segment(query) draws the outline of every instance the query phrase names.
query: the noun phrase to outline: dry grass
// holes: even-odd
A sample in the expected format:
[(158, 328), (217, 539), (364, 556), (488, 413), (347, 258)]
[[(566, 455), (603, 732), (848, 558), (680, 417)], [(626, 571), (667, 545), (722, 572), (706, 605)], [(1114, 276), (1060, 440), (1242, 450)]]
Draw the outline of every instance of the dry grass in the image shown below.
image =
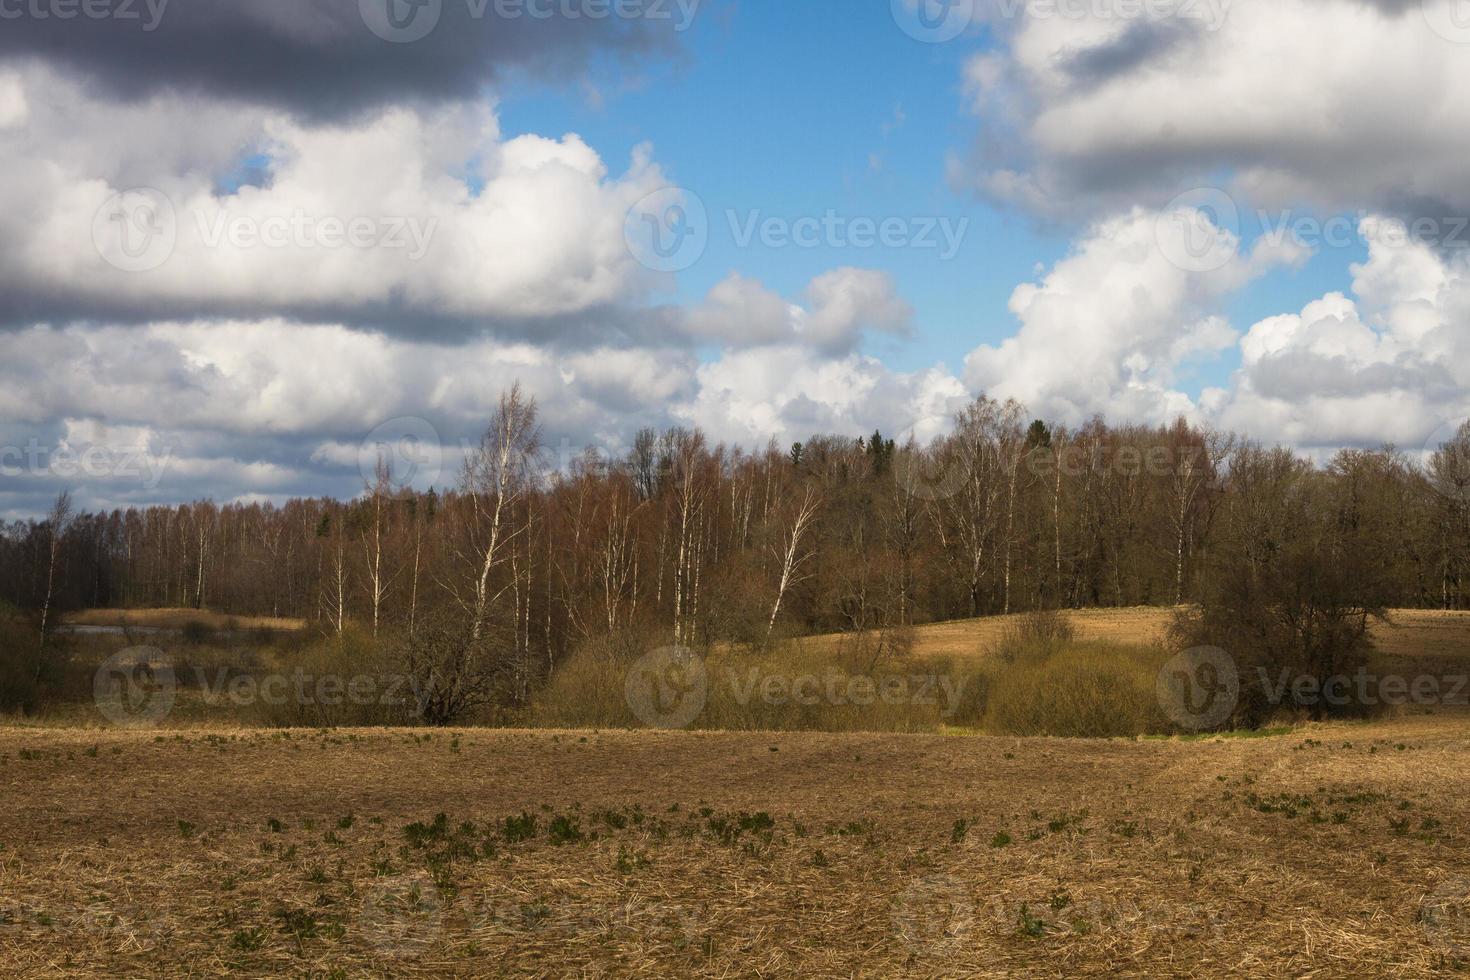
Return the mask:
[[(250, 730), (181, 733), (0, 729), (0, 960), (12, 976), (211, 974), (286, 975), (1111, 975), (1421, 976), (1450, 971), (1470, 950), (1465, 871), (1470, 854), (1470, 721), (1436, 716), (1369, 725), (1327, 725), (1273, 738), (1204, 741), (1075, 741), (843, 734), (584, 733), (349, 731), (284, 735)], [(503, 819), (528, 812), (537, 818), (531, 839), (508, 840)]]
[[(1394, 610), (1389, 623), (1374, 626), (1373, 637), (1384, 656), (1396, 659), (1420, 657), (1470, 660), (1470, 611)], [(1012, 615), (925, 625), (915, 629), (914, 655), (924, 659), (986, 657), (1022, 616)], [(1145, 645), (1162, 638), (1172, 615), (1172, 609), (1155, 607), (1136, 607), (1119, 609), (1086, 609), (1066, 612), (1079, 641)], [(840, 636), (818, 636), (796, 642), (818, 650), (840, 641)]]
[(1397, 659), (1428, 658), (1441, 659), (1470, 660), (1470, 611), (1412, 610), (1393, 610), (1389, 624), (1381, 624), (1373, 628), (1374, 639), (1383, 655)]
[[(1470, 611), (1395, 610), (1390, 624), (1375, 627), (1374, 636), (1382, 651), (1389, 656), (1470, 657)], [(206, 610), (184, 609), (91, 609), (68, 614), (62, 618), (66, 624), (103, 626), (130, 625), (177, 629), (192, 621), (216, 628), (296, 630), (306, 627), (304, 620), (278, 617), (233, 617)], [(1133, 607), (1120, 609), (1087, 609), (1066, 612), (1076, 631), (1078, 640), (1142, 645), (1162, 637), (1173, 610), (1156, 607)], [(981, 657), (997, 644), (1007, 629), (1022, 617), (1013, 615), (927, 625), (916, 628), (914, 654), (924, 658)], [(817, 651), (840, 640), (834, 634), (793, 641)]]
[(180, 608), (158, 608), (154, 609), (89, 609), (67, 614), (62, 617), (63, 623), (69, 625), (102, 626), (134, 626), (167, 629), (181, 629), (188, 623), (199, 623), (214, 629), (251, 629), (296, 630), (305, 628), (306, 621), (292, 618), (257, 616), (231, 616), (207, 610)]
[[(0, 959), (7, 975), (611, 976), (1428, 976), (1470, 969), (1470, 715), (1414, 712), (1376, 723), (1313, 725), (1256, 738), (1103, 740), (843, 733), (341, 730), (0, 728)], [(1465, 616), (1405, 612), (1380, 638), (1387, 656), (1451, 659), (1464, 654)], [(979, 657), (1007, 624), (996, 620), (921, 629), (919, 657)], [(1077, 613), (1078, 639), (1138, 642), (1167, 620), (1160, 610)]]

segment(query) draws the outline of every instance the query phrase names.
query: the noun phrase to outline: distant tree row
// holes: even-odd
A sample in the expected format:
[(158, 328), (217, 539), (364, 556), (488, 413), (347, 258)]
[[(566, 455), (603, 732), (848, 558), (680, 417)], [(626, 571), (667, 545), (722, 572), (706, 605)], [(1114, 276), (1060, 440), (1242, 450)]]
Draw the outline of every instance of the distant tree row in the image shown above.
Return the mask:
[(1369, 594), (1353, 597), (1359, 605), (1466, 608), (1470, 594), (1470, 426), (1423, 463), (1393, 449), (1344, 451), (1320, 468), (1294, 454), (1178, 422), (1168, 427), (1110, 426), (1099, 418), (1075, 429), (1030, 420), (1019, 404), (980, 397), (958, 414), (952, 432), (926, 445), (887, 438), (822, 436), (753, 452), (711, 443), (697, 430), (643, 431), (623, 459), (588, 452), (563, 472), (543, 465), (533, 400), (509, 391), (452, 489), (426, 493), (398, 490), (386, 465), (356, 500), (298, 499), (280, 505), (195, 503), (107, 513), (73, 513), (64, 498), (46, 520), (12, 523), (0, 532), (0, 597), (55, 622), (58, 609), (105, 606), (202, 606), (229, 614), (302, 617), (329, 634), (349, 628), (411, 636), (449, 623), (460, 641), (491, 649), (523, 689), (586, 643), (629, 632), (697, 647), (720, 641), (760, 643), (779, 634), (880, 629), (1007, 611), (1190, 602), (1238, 583), (1241, 563), (1261, 576), (1296, 568), (1314, 548), (1329, 548)]

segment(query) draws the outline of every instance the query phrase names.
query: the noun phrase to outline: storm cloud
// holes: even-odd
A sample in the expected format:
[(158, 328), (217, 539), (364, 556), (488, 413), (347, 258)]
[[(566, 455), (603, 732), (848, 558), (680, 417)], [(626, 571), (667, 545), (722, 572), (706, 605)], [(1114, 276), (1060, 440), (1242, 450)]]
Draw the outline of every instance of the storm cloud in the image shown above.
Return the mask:
[(0, 59), (37, 59), (65, 68), (90, 82), (95, 96), (132, 101), (168, 91), (271, 105), (314, 118), (340, 118), (389, 103), (463, 99), (517, 72), (548, 79), (574, 78), (594, 60), (671, 54), (699, 10), (699, 0), (360, 0), (5, 0), (0, 3)]

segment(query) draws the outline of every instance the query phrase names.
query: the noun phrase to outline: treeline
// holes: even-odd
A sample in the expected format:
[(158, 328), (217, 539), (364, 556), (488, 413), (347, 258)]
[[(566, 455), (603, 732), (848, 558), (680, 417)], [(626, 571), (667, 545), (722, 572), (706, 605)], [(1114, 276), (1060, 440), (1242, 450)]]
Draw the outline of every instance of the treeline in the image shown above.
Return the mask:
[(400, 490), (386, 465), (355, 500), (297, 499), (281, 505), (196, 503), (75, 515), (63, 499), (49, 519), (11, 523), (0, 533), (0, 597), (55, 622), (59, 610), (83, 607), (205, 607), (229, 614), (304, 618), (320, 631), (414, 632), (424, 623), (455, 623), (473, 643), (491, 644), (525, 679), (544, 674), (588, 642), (632, 633), (698, 647), (722, 640), (758, 643), (781, 634), (886, 629), (945, 619), (1046, 608), (1172, 604), (1197, 600), (1211, 589), (1212, 555), (1228, 553), (1269, 569), (1305, 521), (1372, 545), (1374, 605), (1465, 608), (1470, 597), (1470, 426), (1425, 462), (1392, 449), (1341, 451), (1326, 466), (1180, 421), (1165, 428), (1109, 425), (1099, 417), (1078, 429), (1029, 420), (1020, 405), (979, 398), (957, 416), (952, 432), (930, 444), (830, 436), (754, 451), (710, 443), (699, 430), (643, 431), (624, 459), (588, 453), (561, 472), (543, 465), (534, 403), (517, 389), (508, 393), (453, 488), (427, 493)]

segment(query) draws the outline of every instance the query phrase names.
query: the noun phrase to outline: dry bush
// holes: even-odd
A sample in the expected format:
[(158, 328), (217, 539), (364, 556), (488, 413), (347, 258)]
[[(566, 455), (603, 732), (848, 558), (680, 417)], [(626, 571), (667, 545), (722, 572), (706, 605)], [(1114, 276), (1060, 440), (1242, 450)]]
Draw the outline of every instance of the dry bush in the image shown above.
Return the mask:
[[(1168, 723), (1156, 701), (1156, 677), (1166, 657), (1161, 647), (1069, 643), (1070, 625), (1059, 614), (1035, 614), (1021, 620), (1008, 644), (1010, 658), (978, 663), (962, 659), (899, 660), (904, 635), (853, 634), (817, 647), (794, 642), (768, 651), (722, 646), (703, 660), (708, 695), (691, 728), (710, 730), (933, 732), (952, 726), (977, 728), (993, 734), (1115, 737), (1167, 731)], [(528, 722), (539, 726), (642, 728), (625, 699), (625, 682), (637, 659), (624, 643), (600, 641), (582, 649), (537, 696)], [(880, 693), (885, 682), (894, 685), (895, 695), (885, 699)], [(881, 664), (885, 648), (895, 651)]]
[(1058, 610), (1044, 609), (1023, 614), (1007, 626), (996, 648), (996, 655), (1004, 663), (1011, 664), (1023, 659), (1044, 659), (1066, 647), (1076, 639), (1076, 630), (1067, 615)]
[(185, 643), (196, 645), (201, 645), (212, 643), (216, 637), (216, 628), (203, 620), (187, 620), (180, 629), (180, 636)]
[(49, 720), (56, 716), (58, 707), (84, 702), (90, 705), (93, 694), (93, 666), (78, 654), (78, 638), (63, 634), (49, 633), (42, 651), (39, 625), (34, 615), (0, 601), (0, 713), (11, 714), (31, 720)]
[[(417, 724), (420, 712), (415, 686), (405, 678), (401, 663), (388, 647), (366, 634), (351, 628), (338, 635), (323, 638), (301, 650), (276, 672), (293, 683), (300, 675), (307, 695), (301, 698), (293, 685), (288, 696), (281, 700), (263, 698), (257, 702), (261, 721), (272, 727), (356, 727)], [(324, 698), (317, 684), (322, 678), (332, 678), (342, 694), (330, 692)], [(355, 680), (358, 685), (356, 693), (349, 687)]]
[[(792, 655), (788, 650), (765, 656), (739, 653), (710, 659), (707, 664), (709, 675), (709, 700), (695, 726), (717, 730), (935, 732), (950, 723), (951, 706), (941, 680), (962, 691), (969, 678), (930, 664), (906, 666), (894, 663), (878, 663), (866, 649), (846, 657)], [(883, 684), (892, 685), (892, 695), (886, 699), (881, 693)], [(774, 694), (768, 694), (767, 682), (774, 684)], [(791, 696), (795, 688), (803, 697)]]
[[(1157, 701), (1156, 679), (1167, 657), (1162, 649), (1104, 644), (1081, 644), (1050, 651), (1038, 640), (1032, 647), (1018, 649), (1016, 659), (998, 664), (996, 670), (983, 682), (984, 710), (982, 726), (988, 733), (1024, 736), (1043, 735), (1063, 737), (1118, 737), (1168, 731), (1168, 722)], [(965, 704), (966, 714), (978, 711), (978, 704)]]
[(13, 606), (0, 602), (0, 711), (9, 712), (34, 713), (41, 706), (44, 677), (38, 682), (38, 671), (43, 672), (44, 662), (41, 658), (39, 629)]
[[(837, 651), (828, 646), (813, 650), (794, 642), (765, 650), (721, 646), (702, 660), (708, 687), (706, 701), (690, 728), (713, 730), (934, 732), (952, 722), (951, 692), (962, 692), (978, 673), (973, 665), (957, 674), (950, 664), (892, 662), (873, 668), (877, 637), (871, 635), (866, 643), (851, 642)], [(626, 701), (625, 684), (639, 657), (660, 645), (654, 642), (630, 651), (624, 639), (591, 642), (576, 654), (535, 697), (527, 721), (534, 726), (643, 728)], [(903, 639), (899, 633), (882, 641), (890, 650)], [(889, 684), (889, 697), (883, 697), (883, 683)]]
[(274, 632), (288, 632), (306, 630), (307, 624), (305, 620), (293, 618), (221, 614), (207, 609), (175, 608), (113, 609), (102, 608), (80, 610), (64, 614), (61, 618), (66, 624), (101, 626), (143, 626), (166, 629), (181, 629), (190, 621), (200, 622), (217, 629), (265, 629)]
[[(917, 630), (911, 626), (895, 626), (837, 634), (834, 643), (823, 648), (825, 657), (838, 666), (853, 673), (871, 673), (881, 668), (898, 669), (912, 662), (917, 639)], [(815, 656), (814, 644), (800, 643), (804, 657)]]
[(533, 727), (602, 727), (625, 728), (637, 727), (637, 722), (625, 702), (624, 683), (627, 671), (636, 658), (648, 649), (637, 643), (632, 632), (622, 632), (588, 642), (566, 662), (557, 667), (546, 685), (534, 694), (527, 721)]

